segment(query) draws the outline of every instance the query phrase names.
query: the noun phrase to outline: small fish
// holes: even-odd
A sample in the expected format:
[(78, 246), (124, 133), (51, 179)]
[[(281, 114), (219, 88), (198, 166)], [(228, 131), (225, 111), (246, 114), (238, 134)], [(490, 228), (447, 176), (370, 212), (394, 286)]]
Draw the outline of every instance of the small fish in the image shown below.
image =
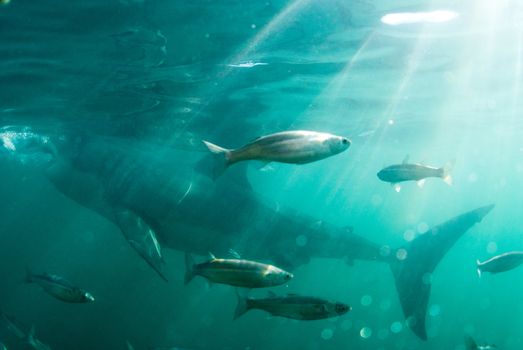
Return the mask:
[(207, 147), (216, 157), (216, 161), (213, 174), (216, 179), (228, 166), (241, 161), (252, 160), (258, 160), (266, 162), (276, 162), (296, 164), (304, 164), (320, 160), (337, 154), (349, 148), (351, 141), (347, 138), (326, 133), (322, 133), (311, 131), (286, 131), (263, 136), (258, 138), (238, 149), (226, 149), (206, 141), (203, 141)]
[(293, 278), (292, 274), (272, 265), (247, 260), (235, 259), (217, 259), (211, 253), (210, 260), (196, 265), (190, 254), (186, 253), (186, 265), (185, 284), (189, 283), (194, 277), (198, 275), (206, 278), (212, 282), (247, 288), (259, 288), (275, 286), (287, 283)]
[(52, 348), (35, 337), (35, 330), (34, 326), (32, 326), (27, 336), (26, 342), (32, 349), (37, 350), (52, 350)]
[(84, 303), (93, 302), (95, 299), (90, 293), (74, 285), (62, 277), (55, 275), (45, 273), (41, 274), (34, 274), (28, 270), (27, 272), (26, 281), (29, 283), (36, 283), (52, 296), (62, 301), (72, 303)]
[(268, 63), (260, 62), (246, 61), (248, 62), (244, 62), (235, 64), (228, 64), (227, 66), (231, 67), (240, 68), (251, 68), (256, 66), (267, 65), (268, 65)]
[(478, 345), (473, 338), (469, 336), (465, 336), (465, 341), (466, 349), (469, 350), (488, 350), (497, 349), (497, 346), (493, 344)]
[(278, 316), (300, 320), (316, 320), (340, 316), (351, 310), (351, 306), (338, 302), (334, 302), (315, 297), (302, 296), (294, 294), (289, 294), (285, 296), (277, 296), (273, 293), (269, 291), (269, 297), (261, 299), (246, 298), (241, 296), (237, 293), (238, 299), (238, 304), (235, 312), (234, 319), (236, 319), (251, 309), (258, 309), (266, 311), (274, 316)]
[(513, 269), (517, 267), (523, 263), (523, 251), (516, 251), (512, 252), (509, 252), (498, 255), (481, 263), (478, 259), (476, 262), (478, 275), (480, 278), (483, 272), (488, 272), (493, 274), (506, 271)]
[(450, 163), (443, 167), (439, 168), (424, 165), (416, 163), (408, 163), (408, 156), (403, 160), (402, 164), (398, 164), (385, 167), (377, 173), (378, 178), (383, 181), (391, 183), (396, 191), (398, 193), (401, 189), (400, 183), (407, 181), (416, 181), (419, 187), (423, 186), (426, 179), (431, 177), (442, 178), (445, 183), (452, 185), (452, 178), (450, 174), (451, 167)]

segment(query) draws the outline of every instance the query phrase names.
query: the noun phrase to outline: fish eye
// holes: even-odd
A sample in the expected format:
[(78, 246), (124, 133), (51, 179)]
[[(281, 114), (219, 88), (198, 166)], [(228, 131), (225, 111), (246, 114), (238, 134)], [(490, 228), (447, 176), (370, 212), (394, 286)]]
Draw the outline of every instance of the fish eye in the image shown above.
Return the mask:
[(347, 145), (349, 142), (347, 138), (342, 138), (342, 144)]

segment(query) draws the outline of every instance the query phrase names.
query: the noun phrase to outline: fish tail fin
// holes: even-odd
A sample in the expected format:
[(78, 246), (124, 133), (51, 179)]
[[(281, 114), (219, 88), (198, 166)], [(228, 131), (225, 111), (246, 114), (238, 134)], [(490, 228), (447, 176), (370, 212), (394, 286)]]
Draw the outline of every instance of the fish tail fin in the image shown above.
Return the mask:
[[(422, 340), (427, 340), (426, 324), (426, 316), (431, 289), (431, 282), (432, 274), (435, 268), (459, 238), (474, 225), (479, 222), (493, 209), (494, 205), (487, 205), (455, 217), (431, 229), (438, 234), (429, 234), (421, 235), (404, 247), (400, 249), (403, 254), (391, 254), (389, 262), (394, 278), (397, 291), (405, 318), (410, 329)], [(430, 259), (413, 258), (410, 256), (421, 257), (430, 257)]]
[(235, 310), (234, 317), (233, 319), (235, 320), (244, 314), (249, 310), (248, 299), (247, 297), (242, 296), (238, 290), (236, 290), (237, 302), (237, 306)]
[(442, 180), (450, 186), (453, 184), (452, 175), (451, 177), (451, 172), (454, 166), (455, 161), (454, 160), (449, 162), (442, 167)]
[(476, 262), (476, 270), (479, 278), (481, 278), (482, 274), (482, 272), (480, 264), (481, 264), (479, 259), (477, 259)]
[(27, 343), (33, 346), (36, 344), (35, 339), (35, 328), (34, 323), (31, 327), (29, 332), (27, 333), (26, 340)]
[(194, 267), (195, 263), (193, 258), (191, 254), (187, 253), (185, 253), (185, 266), (186, 270), (185, 271), (184, 284), (187, 285), (195, 276), (195, 271)]
[(214, 160), (213, 169), (213, 178), (215, 179), (219, 177), (226, 169), (229, 166), (233, 163), (231, 159), (232, 151), (211, 143), (207, 141), (202, 141), (208, 149), (214, 156), (213, 162)]
[(477, 344), (471, 336), (467, 335), (465, 337), (465, 342), (466, 350), (476, 350), (478, 349)]

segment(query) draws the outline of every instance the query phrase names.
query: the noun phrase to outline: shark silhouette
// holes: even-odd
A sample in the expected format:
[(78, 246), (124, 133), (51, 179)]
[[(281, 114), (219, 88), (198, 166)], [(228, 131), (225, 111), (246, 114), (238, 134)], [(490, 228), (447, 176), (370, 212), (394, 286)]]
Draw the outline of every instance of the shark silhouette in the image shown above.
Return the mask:
[[(408, 258), (399, 261), (394, 253), (384, 257), (380, 252), (380, 245), (354, 233), (350, 227), (339, 227), (300, 214), (272, 208), (260, 202), (248, 182), (245, 166), (238, 166), (216, 181), (204, 175), (209, 163), (196, 152), (174, 150), (168, 147), (108, 138), (59, 135), (52, 136), (41, 135), (30, 130), (7, 128), (0, 132), (0, 140), (4, 152), (27, 163), (37, 163), (49, 181), (62, 193), (73, 200), (105, 217), (116, 225), (133, 248), (166, 280), (166, 273), (162, 255), (162, 247), (198, 254), (205, 254), (210, 251), (223, 256), (232, 248), (250, 259), (268, 260), (287, 269), (307, 263), (311, 258), (331, 258), (382, 261), (391, 266), (403, 312), (413, 332), (422, 339), (427, 339), (425, 320), (431, 285), (426, 276), (432, 273), (447, 252), (464, 233), (489, 213), (493, 205), (484, 206), (453, 218), (421, 235), (404, 247)], [(296, 245), (297, 237), (307, 244)]]

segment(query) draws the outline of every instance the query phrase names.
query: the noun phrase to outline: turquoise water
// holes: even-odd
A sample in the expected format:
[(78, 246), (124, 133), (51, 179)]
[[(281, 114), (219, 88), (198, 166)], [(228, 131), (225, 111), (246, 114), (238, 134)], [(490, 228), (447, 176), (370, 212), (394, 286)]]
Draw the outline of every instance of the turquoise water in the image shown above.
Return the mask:
[[(520, 116), (522, 109), (523, 4), (511, 0), (443, 1), (198, 1), (136, 0), (67, 2), (14, 0), (0, 7), (0, 120), (2, 180), (0, 184), (0, 309), (17, 320), (25, 333), (34, 324), (37, 338), (54, 349), (125, 349), (127, 340), (138, 350), (159, 346), (200, 349), (465, 349), (464, 335), (507, 349), (521, 349), (521, 269), (477, 278), (475, 262), (507, 251), (522, 250), (523, 125)], [(291, 265), (295, 277), (289, 284), (270, 289), (279, 294), (297, 293), (341, 301), (352, 306), (352, 311), (340, 317), (316, 321), (295, 321), (252, 310), (233, 322), (236, 299), (234, 288), (224, 285), (207, 286), (202, 277), (184, 286), (184, 251), (191, 251), (202, 262), (207, 251), (226, 258), (232, 248), (244, 258)], [(416, 267), (432, 255), (416, 256), (408, 242), (447, 220), (493, 202), (496, 207), (458, 239), (428, 278), (432, 286), (426, 315), (427, 340), (420, 339), (408, 326), (389, 265), (394, 265), (396, 249), (405, 246)], [(208, 155), (201, 139), (232, 149), (268, 133), (299, 129), (327, 132), (351, 138), (352, 146), (344, 153), (307, 165), (249, 163), (246, 168), (236, 164), (215, 181), (196, 172), (196, 163)], [(123, 236), (111, 210), (130, 210), (155, 230), (162, 247), (167, 283), (140, 257)], [(401, 163), (408, 154), (409, 160), (439, 167), (452, 163), (452, 187), (437, 179), (428, 179), (423, 188), (406, 182), (399, 193), (375, 176), (384, 166)], [(52, 298), (37, 286), (23, 283), (26, 268), (63, 275), (94, 294), (96, 302), (83, 305), (67, 304)], [(4, 325), (0, 334), (8, 349), (30, 348)], [(379, 254), (369, 253), (349, 239), (355, 235), (368, 239)], [(254, 290), (252, 296), (265, 296), (265, 290)]]

